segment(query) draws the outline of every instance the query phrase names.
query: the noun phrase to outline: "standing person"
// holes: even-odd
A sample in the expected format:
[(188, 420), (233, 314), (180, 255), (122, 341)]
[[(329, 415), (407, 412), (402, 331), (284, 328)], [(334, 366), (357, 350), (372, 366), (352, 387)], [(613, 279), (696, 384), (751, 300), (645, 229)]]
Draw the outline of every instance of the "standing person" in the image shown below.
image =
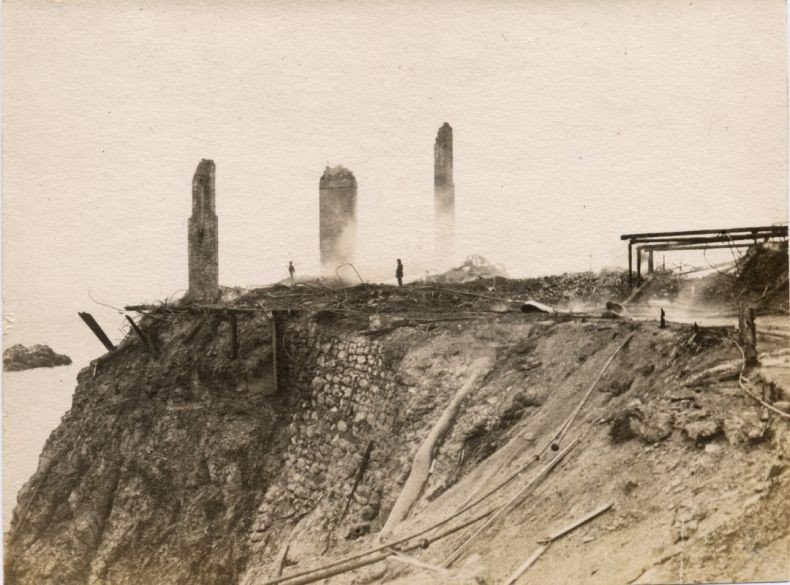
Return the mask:
[(401, 259), (397, 259), (396, 276), (398, 282), (398, 286), (401, 287), (403, 286), (403, 265), (401, 261)]
[(292, 261), (289, 261), (288, 271), (289, 271), (290, 280), (291, 284), (294, 284), (295, 280), (294, 273), (295, 275), (295, 268)]

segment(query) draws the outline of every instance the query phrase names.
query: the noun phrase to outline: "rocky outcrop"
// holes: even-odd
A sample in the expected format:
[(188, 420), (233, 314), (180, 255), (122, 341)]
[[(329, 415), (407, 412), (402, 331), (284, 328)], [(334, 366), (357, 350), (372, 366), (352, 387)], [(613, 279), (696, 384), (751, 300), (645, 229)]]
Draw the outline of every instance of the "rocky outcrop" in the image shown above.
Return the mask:
[(3, 355), (3, 364), (5, 371), (17, 371), (45, 367), (52, 367), (72, 364), (71, 358), (66, 355), (56, 353), (49, 346), (38, 344), (28, 347), (20, 344), (16, 344), (6, 349)]

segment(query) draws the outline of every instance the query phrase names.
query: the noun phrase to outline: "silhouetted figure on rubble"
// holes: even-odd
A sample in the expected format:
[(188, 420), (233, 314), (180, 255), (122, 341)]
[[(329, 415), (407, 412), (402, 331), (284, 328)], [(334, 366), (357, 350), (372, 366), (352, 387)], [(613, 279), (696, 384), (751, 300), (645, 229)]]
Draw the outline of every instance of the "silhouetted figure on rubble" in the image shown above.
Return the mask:
[(660, 315), (660, 328), (666, 328), (666, 322), (665, 318), (666, 314), (663, 308), (661, 308)]
[(295, 268), (292, 261), (289, 261), (289, 265), (288, 267), (290, 282), (292, 284), (294, 284), (295, 280), (294, 273), (295, 275)]
[(398, 282), (398, 286), (401, 287), (403, 286), (403, 273), (404, 275), (403, 265), (401, 261), (401, 259), (397, 259), (396, 276)]

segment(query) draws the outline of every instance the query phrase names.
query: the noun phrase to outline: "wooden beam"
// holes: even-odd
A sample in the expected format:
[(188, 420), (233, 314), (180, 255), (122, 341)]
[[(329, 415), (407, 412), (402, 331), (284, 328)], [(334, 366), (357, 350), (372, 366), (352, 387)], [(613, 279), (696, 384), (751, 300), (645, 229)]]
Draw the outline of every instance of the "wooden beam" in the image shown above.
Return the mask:
[(613, 502), (608, 503), (600, 506), (587, 514), (563, 527), (539, 542), (544, 543), (549, 543), (557, 539), (574, 530), (578, 527), (593, 519), (603, 513), (607, 511), (613, 506)]
[(183, 341), (183, 345), (189, 345), (202, 328), (206, 321), (203, 319), (199, 319), (198, 322), (186, 336)]
[(276, 312), (272, 311), (270, 322), (271, 326), (272, 352), (272, 358), (273, 366), (272, 364), (274, 390), (275, 394), (279, 392), (279, 377), (278, 372), (279, 362), (278, 357), (279, 349), (277, 319)]
[(287, 561), (287, 557), (289, 550), (290, 546), (290, 542), (285, 545), (285, 546), (281, 552), (278, 560), (276, 564), (277, 568), (275, 572), (275, 577), (281, 577), (285, 566)]
[(79, 312), (77, 313), (105, 347), (108, 351), (112, 351), (116, 349), (116, 347), (111, 341), (93, 317), (92, 315), (86, 312)]
[(549, 545), (545, 544), (538, 547), (516, 570), (504, 583), (504, 585), (512, 585), (526, 572), (529, 567), (533, 565), (544, 552), (548, 549)]
[(550, 536), (540, 541), (540, 545), (527, 560), (519, 566), (516, 570), (504, 583), (504, 585), (514, 585), (519, 578), (528, 570), (549, 547), (551, 543), (608, 510), (612, 507), (613, 503), (611, 502), (596, 509), (557, 531)]
[[(396, 545), (411, 539), (406, 538), (392, 543), (380, 545), (364, 554), (359, 554), (342, 561), (336, 561), (324, 566), (291, 575), (286, 575), (267, 581), (261, 585), (275, 585), (285, 582), (289, 585), (304, 585), (323, 580), (336, 575), (352, 571), (367, 565), (373, 564), (385, 560), (393, 554), (389, 550)], [(488, 511), (433, 536), (426, 537), (411, 544), (400, 546), (401, 553), (425, 547), (436, 541), (440, 540), (476, 523), (490, 515), (492, 511)]]
[(410, 556), (404, 554), (396, 550), (392, 550), (392, 555), (387, 559), (396, 561), (443, 575), (449, 574), (449, 570), (437, 565), (425, 562)]
[(209, 305), (168, 306), (162, 305), (135, 305), (125, 306), (123, 310), (138, 312), (191, 313), (197, 313), (202, 314), (208, 312), (243, 314), (251, 314), (270, 311), (272, 309), (266, 308), (235, 307), (217, 304)]
[(238, 327), (237, 318), (234, 313), (230, 312), (228, 315), (228, 319), (230, 324), (231, 338), (231, 357), (230, 359), (234, 360), (238, 358), (239, 350)]
[(127, 315), (125, 317), (143, 344), (143, 345), (151, 356), (157, 358), (158, 356), (158, 352), (150, 338), (142, 331), (132, 318)]

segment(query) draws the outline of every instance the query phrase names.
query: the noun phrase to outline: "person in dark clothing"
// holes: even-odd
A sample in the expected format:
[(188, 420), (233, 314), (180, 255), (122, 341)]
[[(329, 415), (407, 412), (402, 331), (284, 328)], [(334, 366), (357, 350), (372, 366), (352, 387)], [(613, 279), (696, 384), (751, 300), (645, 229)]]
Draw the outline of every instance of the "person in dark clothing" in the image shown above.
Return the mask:
[(398, 282), (398, 286), (401, 287), (403, 286), (403, 276), (404, 272), (403, 269), (403, 265), (401, 261), (401, 259), (397, 259), (396, 276)]
[(293, 284), (295, 281), (294, 275), (295, 273), (295, 268), (292, 261), (289, 261), (288, 272), (289, 270), (290, 282)]

